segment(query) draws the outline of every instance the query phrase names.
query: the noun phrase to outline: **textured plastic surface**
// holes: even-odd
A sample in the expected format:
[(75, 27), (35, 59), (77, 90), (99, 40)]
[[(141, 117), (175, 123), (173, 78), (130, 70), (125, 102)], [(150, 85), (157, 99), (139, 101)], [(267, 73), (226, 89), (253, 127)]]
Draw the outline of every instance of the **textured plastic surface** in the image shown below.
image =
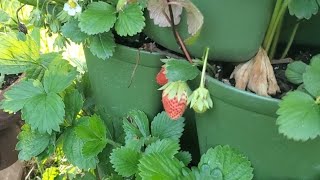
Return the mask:
[(279, 134), (276, 124), (276, 111), (278, 108), (278, 100), (270, 98), (261, 97), (249, 92), (242, 91), (209, 77), (208, 78), (208, 87), (214, 102), (214, 108), (205, 113), (196, 115), (196, 119), (200, 149), (201, 153), (205, 153), (208, 148), (213, 147), (220, 144), (224, 145), (228, 144), (248, 156), (254, 168), (254, 179), (262, 180), (281, 179), (320, 179), (320, 158), (319, 154), (320, 144), (320, 138), (304, 142), (297, 142), (286, 139), (283, 135)]
[[(149, 117), (153, 117), (162, 109), (161, 98), (161, 91), (156, 90), (160, 87), (156, 83), (155, 78), (162, 65), (160, 58), (163, 58), (159, 54), (142, 51), (118, 45), (112, 57), (106, 60), (99, 59), (90, 53), (89, 49), (85, 49), (85, 53), (88, 69), (91, 86), (96, 103), (105, 113), (114, 117), (122, 117), (129, 111), (133, 109), (138, 109), (144, 111)], [(135, 71), (134, 70), (137, 63), (138, 64)], [(133, 79), (131, 77), (134, 71)]]
[[(204, 0), (193, 0), (194, 4), (200, 9), (204, 16), (204, 25), (198, 40), (192, 45), (187, 47), (193, 56), (201, 57), (204, 50), (207, 46), (211, 48), (210, 55), (210, 59), (226, 61), (227, 62), (242, 62), (248, 60), (255, 55), (263, 40), (273, 9), (274, 1), (268, 0)], [(172, 33), (171, 28), (161, 28), (153, 24), (153, 21), (149, 19), (147, 14), (145, 33), (156, 42), (167, 48), (175, 51), (179, 51), (179, 48)], [(186, 24), (186, 16), (184, 15), (180, 24), (177, 28), (180, 30), (182, 38), (185, 39), (189, 37)]]

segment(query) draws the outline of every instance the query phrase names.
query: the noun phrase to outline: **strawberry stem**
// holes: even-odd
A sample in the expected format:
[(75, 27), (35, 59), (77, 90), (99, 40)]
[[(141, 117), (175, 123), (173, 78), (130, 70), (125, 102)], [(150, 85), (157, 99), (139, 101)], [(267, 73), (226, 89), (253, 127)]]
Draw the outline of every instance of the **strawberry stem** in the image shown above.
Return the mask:
[(201, 78), (200, 87), (203, 88), (204, 88), (205, 79), (205, 75), (207, 64), (208, 55), (209, 51), (209, 47), (208, 49), (207, 47), (205, 51), (204, 62), (202, 70)]
[[(171, 25), (173, 34), (175, 38), (178, 45), (179, 45), (183, 52), (186, 57), (186, 58), (191, 64), (193, 63), (190, 55), (181, 37), (180, 36), (179, 32), (177, 30), (175, 25), (173, 12), (172, 7), (170, 3), (172, 1), (168, 0), (167, 0), (169, 11), (169, 16), (170, 16), (168, 20)], [(165, 15), (167, 14), (165, 13), (164, 13)]]

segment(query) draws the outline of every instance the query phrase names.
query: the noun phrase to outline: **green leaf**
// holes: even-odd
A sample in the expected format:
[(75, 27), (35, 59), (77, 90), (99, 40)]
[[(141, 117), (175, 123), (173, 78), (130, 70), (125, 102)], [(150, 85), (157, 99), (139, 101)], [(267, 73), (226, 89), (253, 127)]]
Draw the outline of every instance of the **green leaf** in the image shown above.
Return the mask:
[(86, 33), (82, 32), (80, 28), (78, 27), (79, 21), (74, 18), (70, 18), (70, 20), (68, 21), (62, 26), (61, 31), (63, 35), (64, 36), (74, 42), (79, 44), (85, 40), (88, 36)]
[(110, 156), (110, 161), (113, 165), (113, 167), (117, 173), (118, 172), (121, 175), (125, 177), (128, 177), (133, 175), (138, 172), (138, 165), (141, 154), (137, 151), (134, 150), (130, 148), (125, 147), (121, 147), (121, 148), (114, 149)]
[(145, 113), (139, 110), (133, 110), (128, 113), (128, 115), (127, 119), (129, 119), (134, 126), (138, 128), (138, 129), (144, 138), (150, 135), (149, 125), (149, 121)]
[(299, 84), (303, 83), (303, 73), (305, 73), (307, 66), (308, 65), (301, 61), (295, 61), (291, 63), (287, 66), (285, 73), (285, 74), (287, 78), (290, 82), (295, 84)]
[(35, 79), (42, 80), (43, 77), (46, 69), (48, 68), (50, 64), (58, 61), (59, 63), (63, 63), (61, 62), (65, 60), (62, 59), (62, 55), (56, 52), (51, 52), (53, 53), (49, 53), (41, 54), (39, 60), (38, 60), (41, 65), (30, 68), (26, 71), (26, 77), (29, 79)]
[(145, 143), (145, 139), (129, 139), (131, 140), (127, 140), (125, 143), (125, 147), (130, 148), (137, 151), (141, 151), (141, 148), (144, 147)]
[(95, 168), (96, 164), (99, 162), (97, 157), (84, 157), (83, 153), (82, 155), (82, 151), (84, 144), (84, 143), (76, 134), (74, 130), (75, 129), (68, 129), (65, 133), (63, 147), (63, 151), (67, 158), (69, 162), (70, 162), (74, 165), (75, 165), (81, 169), (84, 169)]
[(119, 34), (121, 36), (128, 36), (126, 35), (132, 36), (142, 31), (145, 25), (145, 19), (143, 15), (143, 13), (140, 6), (136, 3), (131, 3), (133, 4), (130, 4), (125, 8), (121, 11), (119, 13), (117, 21), (115, 25), (115, 29), (118, 35)]
[(311, 59), (311, 63), (309, 67), (307, 68), (306, 73), (303, 74), (303, 80), (305, 87), (305, 89), (315, 97), (316, 97), (320, 96), (320, 58), (320, 54), (316, 56), (315, 56)]
[(113, 55), (113, 53), (115, 50), (116, 45), (114, 41), (113, 35), (111, 32), (107, 32), (109, 33), (100, 34), (93, 36), (90, 39), (90, 47), (89, 47), (92, 54), (104, 60), (108, 58)]
[(135, 139), (141, 138), (142, 136), (142, 135), (138, 128), (134, 126), (135, 125), (131, 123), (126, 119), (124, 119), (123, 122), (123, 127), (125, 134), (125, 140), (128, 141)]
[(15, 74), (23, 72), (32, 67), (33, 67), (40, 63), (37, 61), (39, 58), (39, 47), (35, 41), (29, 36), (26, 37), (26, 41), (19, 41), (14, 35), (0, 34), (0, 72), (6, 74)]
[(82, 180), (97, 180), (97, 177), (91, 173), (89, 172), (85, 172), (85, 174), (83, 176), (79, 175), (77, 175), (75, 179), (76, 179), (79, 180), (77, 179)]
[(184, 129), (184, 119), (183, 117), (175, 121), (172, 121), (170, 117), (164, 112), (160, 113), (154, 118), (154, 119), (151, 124), (151, 132), (152, 136), (157, 137), (158, 137), (161, 139), (170, 138), (174, 140), (179, 140), (182, 135), (182, 133)]
[(65, 97), (64, 95), (65, 111), (65, 119), (70, 123), (68, 124), (72, 125), (72, 123), (83, 106), (84, 101), (82, 96), (77, 89), (73, 89), (71, 90), (66, 92)]
[(76, 126), (75, 129), (76, 134), (84, 143), (82, 151), (82, 154), (86, 157), (94, 157), (98, 155), (103, 150), (107, 143), (107, 141), (106, 137), (107, 131), (105, 126), (102, 120), (96, 115), (94, 115), (90, 117), (84, 117), (78, 120), (86, 122), (81, 125)]
[[(52, 67), (45, 71), (43, 83), (44, 84), (44, 88), (47, 93), (53, 92), (55, 93), (59, 93), (66, 89), (67, 87), (71, 85), (71, 84), (75, 79), (78, 73), (75, 68), (68, 64), (64, 63), (60, 64), (62, 65), (58, 65), (53, 68)], [(62, 60), (60, 61), (64, 61), (66, 60)]]
[(185, 60), (179, 59), (181, 60), (175, 59), (169, 59), (169, 60), (166, 64), (166, 77), (167, 77), (169, 81), (174, 81), (172, 82), (179, 81), (183, 81), (192, 80), (198, 75), (200, 71), (198, 70), (196, 66), (194, 66)]
[(22, 80), (21, 82), (13, 86), (11, 89), (4, 93), (4, 98), (6, 98), (2, 101), (1, 108), (3, 109), (7, 112), (16, 112), (23, 108), (25, 104), (26, 104), (28, 100), (38, 95), (42, 94), (46, 93), (45, 92), (42, 85), (40, 81), (36, 80)]
[(178, 142), (171, 139), (162, 139), (164, 140), (159, 140), (151, 144), (145, 149), (145, 153), (147, 154), (156, 153), (162, 153), (170, 157), (174, 157), (174, 155), (176, 155), (180, 149), (180, 146)]
[(0, 23), (5, 23), (10, 20), (10, 17), (4, 10), (0, 9)]
[(200, 180), (209, 179), (220, 180), (224, 180), (222, 172), (218, 169), (216, 169), (212, 170), (209, 165), (205, 164), (200, 167), (201, 168), (193, 167), (192, 168), (192, 172), (189, 173), (187, 177), (191, 180), (195, 180), (193, 179)]
[(290, 14), (290, 15), (294, 15), (298, 18), (301, 19), (305, 18), (306, 19), (310, 19), (312, 15), (314, 15), (318, 13), (318, 10), (319, 8), (317, 3), (316, 0), (291, 0), (291, 1), (288, 6)]
[(61, 97), (54, 93), (49, 93), (47, 94), (42, 94), (32, 97), (25, 105), (22, 110), (22, 117), (27, 123), (31, 125), (31, 127), (33, 130), (37, 129), (40, 133), (44, 133), (47, 132), (51, 134), (53, 129), (55, 131), (60, 131), (60, 129), (59, 125), (63, 122), (65, 113), (64, 108), (64, 104), (61, 98)]
[(36, 156), (43, 152), (49, 144), (50, 138), (51, 138), (49, 134), (45, 133), (40, 133), (36, 131), (32, 131), (29, 125), (25, 124), (22, 128), (22, 131), (19, 133), (18, 138), (19, 141), (16, 146), (16, 149), (20, 151), (18, 156), (20, 160), (30, 160), (31, 158)]
[(18, 32), (17, 35), (18, 36), (16, 36), (19, 41), (24, 41), (22, 42), (26, 41), (26, 35), (22, 32)]
[(279, 105), (280, 107), (277, 112), (279, 116), (276, 123), (279, 125), (279, 132), (291, 139), (305, 141), (309, 139), (313, 139), (320, 135), (320, 110), (319, 105), (316, 104), (314, 99), (309, 95), (303, 92), (297, 91), (289, 92), (282, 100)]
[(182, 151), (178, 152), (175, 156), (178, 160), (182, 161), (185, 165), (186, 166), (191, 162), (192, 158), (191, 154), (189, 152), (185, 151)]
[(180, 161), (176, 159), (161, 153), (154, 153), (143, 156), (140, 160), (140, 164), (138, 165), (140, 173), (138, 174), (140, 175), (142, 179), (150, 179), (159, 180), (163, 179), (170, 180), (179, 179), (177, 178), (182, 177), (182, 168), (185, 166)]
[(237, 151), (233, 149), (228, 146), (218, 146), (213, 149), (212, 148), (207, 151), (201, 158), (200, 162), (198, 166), (200, 167), (204, 165), (208, 165), (211, 169), (212, 173), (215, 177), (219, 177), (219, 173), (223, 175), (223, 180), (235, 180), (233, 179), (242, 180), (248, 180), (253, 178), (253, 169), (249, 160), (243, 155)]
[(142, 9), (143, 7), (143, 9), (147, 7), (148, 0), (138, 0), (139, 4), (141, 7)]
[(93, 2), (88, 5), (86, 10), (85, 11), (81, 13), (79, 20), (80, 21), (79, 26), (83, 32), (84, 32), (90, 35), (106, 32), (107, 32), (113, 27), (115, 22), (116, 22), (116, 11), (115, 7), (105, 2), (100, 1), (98, 2)]

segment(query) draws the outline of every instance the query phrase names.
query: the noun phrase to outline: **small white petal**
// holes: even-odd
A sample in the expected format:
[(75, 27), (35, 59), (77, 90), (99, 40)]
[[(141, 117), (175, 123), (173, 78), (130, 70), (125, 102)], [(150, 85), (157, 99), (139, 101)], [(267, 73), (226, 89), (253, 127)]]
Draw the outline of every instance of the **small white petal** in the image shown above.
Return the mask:
[(80, 13), (82, 9), (78, 4), (75, 9), (76, 12), (79, 13)]
[(74, 9), (70, 9), (68, 12), (69, 15), (71, 16), (75, 16), (76, 12), (76, 10)]
[(69, 11), (71, 8), (69, 4), (67, 3), (65, 3), (64, 6), (63, 10), (65, 11)]

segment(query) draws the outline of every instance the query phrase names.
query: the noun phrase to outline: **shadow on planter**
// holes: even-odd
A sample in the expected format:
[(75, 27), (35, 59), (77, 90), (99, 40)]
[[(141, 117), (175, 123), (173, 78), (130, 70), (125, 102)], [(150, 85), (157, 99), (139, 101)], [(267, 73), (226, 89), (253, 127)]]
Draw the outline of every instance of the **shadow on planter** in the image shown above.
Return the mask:
[[(15, 149), (15, 147), (17, 143), (17, 135), (19, 134), (20, 130), (19, 126), (18, 126), (17, 122), (21, 120), (21, 118), (20, 113), (13, 114), (9, 114), (0, 110), (0, 170), (4, 169), (10, 166), (18, 160), (18, 153)], [(12, 85), (11, 86), (0, 93), (0, 101), (4, 99), (3, 95)], [(15, 81), (18, 82), (19, 80)]]
[(210, 77), (207, 77), (207, 85), (214, 103), (214, 107), (204, 114), (196, 114), (196, 121), (198, 133), (199, 143), (201, 154), (205, 153), (209, 148), (218, 145), (229, 145), (237, 149), (241, 152), (248, 156), (254, 168), (255, 179), (263, 180), (278, 179), (320, 179), (320, 157), (317, 152), (320, 148), (320, 138), (305, 142), (297, 142), (287, 139), (282, 135), (278, 133), (278, 128), (276, 125), (277, 112), (279, 102), (277, 99), (262, 97), (249, 92), (242, 91), (221, 82)]
[[(199, 37), (195, 43), (188, 48), (192, 55), (201, 58), (204, 48), (209, 46), (212, 50), (209, 55), (209, 59), (222, 60), (226, 62), (242, 62), (248, 60), (256, 54), (262, 42), (270, 20), (271, 14), (273, 10), (274, 1), (268, 0), (216, 0), (192, 0), (192, 1), (204, 15), (204, 24)], [(170, 28), (165, 28), (154, 25), (152, 20), (146, 15), (146, 27), (144, 31), (149, 37), (159, 44), (167, 48), (177, 52), (181, 52), (177, 44)], [(180, 23), (177, 27), (183, 39), (190, 37), (187, 31), (186, 13), (185, 12)]]
[(106, 60), (99, 59), (93, 55), (91, 53), (89, 49), (85, 49), (85, 53), (90, 81), (94, 97), (97, 105), (105, 110), (105, 112), (114, 117), (124, 117), (131, 109), (138, 109), (143, 111), (147, 114), (149, 118), (153, 118), (162, 108), (161, 99), (161, 92), (157, 90), (159, 87), (155, 80), (156, 75), (159, 71), (163, 63), (159, 60), (165, 57), (155, 53), (150, 53), (143, 50), (139, 51), (136, 49), (120, 45), (117, 46), (113, 56)]
[[(320, 24), (320, 13), (316, 14), (318, 15), (313, 15), (310, 20), (305, 20), (301, 21), (295, 37), (293, 43), (293, 44), (320, 48), (320, 38), (319, 34)], [(290, 36), (292, 33), (294, 27), (298, 20), (295, 16), (291, 16), (288, 12), (285, 16), (285, 19), (283, 24), (279, 41), (283, 43), (287, 43), (289, 40)]]

